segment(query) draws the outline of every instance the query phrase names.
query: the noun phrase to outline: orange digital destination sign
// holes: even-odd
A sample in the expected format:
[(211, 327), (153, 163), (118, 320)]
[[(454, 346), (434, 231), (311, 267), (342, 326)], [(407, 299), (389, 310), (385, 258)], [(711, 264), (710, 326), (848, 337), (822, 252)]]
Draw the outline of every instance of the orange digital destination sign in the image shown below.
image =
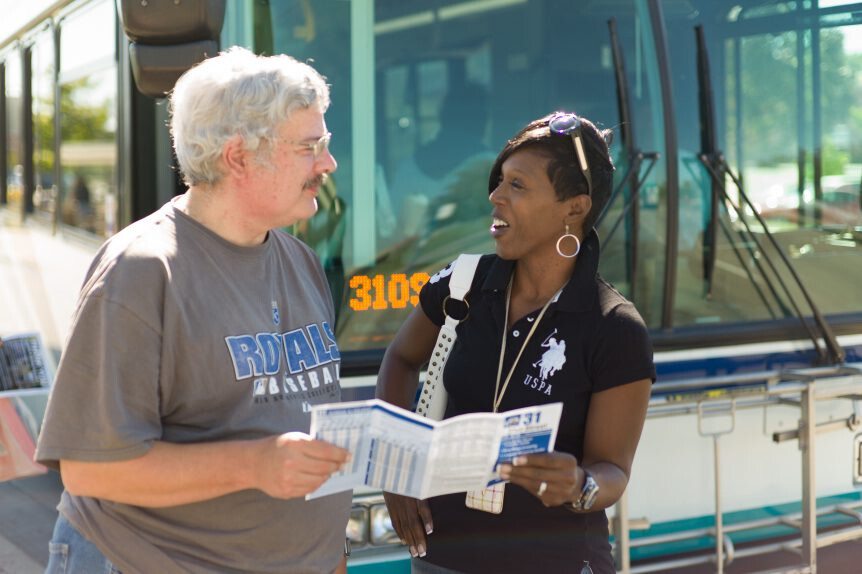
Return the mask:
[(361, 275), (355, 275), (350, 278), (349, 283), (351, 294), (349, 301), (350, 308), (355, 311), (394, 309), (403, 309), (410, 305), (415, 307), (419, 302), (419, 293), (422, 287), (429, 280), (430, 274), (423, 272), (410, 274), (398, 273), (387, 275), (378, 274), (373, 276)]

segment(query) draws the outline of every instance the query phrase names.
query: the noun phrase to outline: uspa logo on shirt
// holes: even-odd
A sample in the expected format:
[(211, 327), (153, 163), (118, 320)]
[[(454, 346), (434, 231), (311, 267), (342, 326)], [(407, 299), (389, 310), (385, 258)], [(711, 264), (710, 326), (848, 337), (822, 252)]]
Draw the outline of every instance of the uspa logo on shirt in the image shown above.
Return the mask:
[(552, 333), (548, 335), (541, 345), (542, 348), (546, 348), (539, 360), (533, 363), (532, 366), (539, 369), (538, 376), (527, 374), (524, 380), (524, 385), (528, 387), (539, 391), (548, 396), (551, 396), (552, 390), (552, 384), (548, 383), (548, 379), (562, 369), (566, 361), (566, 340), (556, 339), (557, 329), (555, 328)]
[(556, 327), (553, 332), (548, 336), (542, 344), (542, 348), (547, 348), (548, 350), (544, 352), (540, 360), (533, 364), (534, 367), (538, 366), (540, 370), (540, 378), (545, 381), (552, 376), (558, 371), (562, 369), (566, 361), (565, 352), (566, 348), (566, 344), (564, 340), (557, 340), (554, 336), (557, 332)]

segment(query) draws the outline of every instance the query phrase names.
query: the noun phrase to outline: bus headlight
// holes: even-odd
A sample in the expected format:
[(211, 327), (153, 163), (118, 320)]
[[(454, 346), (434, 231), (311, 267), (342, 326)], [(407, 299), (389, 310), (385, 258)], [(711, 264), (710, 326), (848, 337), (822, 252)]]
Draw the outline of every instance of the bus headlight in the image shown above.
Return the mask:
[(400, 540), (392, 524), (388, 510), (385, 504), (377, 504), (370, 507), (369, 511), (370, 517), (370, 539), (372, 544), (376, 546), (394, 544), (400, 544)]
[(372, 551), (376, 548), (400, 545), (401, 541), (394, 529), (385, 503), (381, 494), (373, 494), (354, 498), (354, 503), (351, 509), (346, 529), (346, 537), (349, 541), (352, 549), (356, 550), (363, 549)]
[(368, 544), (369, 523), (368, 516), (368, 508), (362, 505), (354, 505), (351, 509), (346, 529), (346, 536), (350, 541), (352, 548), (358, 548)]

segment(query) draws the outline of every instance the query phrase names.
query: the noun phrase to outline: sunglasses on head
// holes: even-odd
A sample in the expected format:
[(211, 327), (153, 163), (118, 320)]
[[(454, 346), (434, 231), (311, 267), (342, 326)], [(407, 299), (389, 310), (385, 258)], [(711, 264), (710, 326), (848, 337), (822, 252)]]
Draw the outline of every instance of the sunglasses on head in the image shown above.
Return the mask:
[(592, 179), (583, 144), (582, 133), (581, 135), (582, 122), (580, 118), (572, 113), (558, 113), (551, 118), (548, 125), (551, 132), (559, 135), (568, 136), (572, 139), (579, 165), (587, 183), (588, 190), (588, 194), (592, 196)]

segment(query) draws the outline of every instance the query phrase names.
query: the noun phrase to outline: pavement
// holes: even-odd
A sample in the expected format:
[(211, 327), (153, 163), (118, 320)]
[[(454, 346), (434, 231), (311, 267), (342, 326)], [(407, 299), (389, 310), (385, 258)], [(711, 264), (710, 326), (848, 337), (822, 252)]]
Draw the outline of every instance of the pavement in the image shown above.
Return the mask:
[(44, 572), (48, 559), (48, 545), (57, 515), (56, 507), (62, 490), (62, 485), (58, 473), (50, 472), (39, 476), (23, 478), (0, 483), (0, 574), (35, 574)]
[[(817, 574), (859, 574), (862, 570), (862, 541), (857, 540), (834, 545), (818, 549), (817, 554)], [(780, 551), (767, 554), (734, 560), (724, 568), (724, 574), (780, 573), (788, 573), (798, 572), (801, 566), (801, 559), (799, 555), (789, 551)], [(711, 574), (717, 571), (714, 565), (700, 565), (670, 570), (669, 574)]]
[(54, 235), (49, 226), (30, 220), (22, 223), (18, 215), (0, 207), (0, 300), (3, 304), (0, 314), (0, 336), (29, 332), (39, 333), (50, 356), (56, 361), (71, 322), (79, 290), (88, 267), (99, 245), (98, 241), (71, 230), (61, 229)]
[[(98, 242), (64, 230), (54, 234), (49, 226), (30, 220), (22, 222), (19, 214), (0, 207), (0, 337), (23, 333), (38, 333), (41, 337), (53, 370), (73, 314), (78, 292), (92, 257), (98, 247)], [(33, 574), (43, 572), (48, 560), (48, 546), (56, 516), (56, 508), (62, 488), (58, 473), (52, 473), (0, 482), (0, 574)]]
[[(48, 559), (48, 546), (57, 514), (55, 509), (62, 491), (62, 485), (58, 473), (50, 472), (46, 474), (0, 483), (0, 574), (42, 574)], [(823, 574), (857, 574), (862, 572), (862, 541), (851, 541), (818, 550), (818, 573)], [(794, 566), (798, 566), (799, 557), (789, 552), (777, 552), (767, 555), (737, 560), (724, 569), (726, 574), (745, 574), (768, 571), (792, 572)], [(715, 566), (701, 565), (667, 571), (673, 574), (709, 574), (715, 572)]]

